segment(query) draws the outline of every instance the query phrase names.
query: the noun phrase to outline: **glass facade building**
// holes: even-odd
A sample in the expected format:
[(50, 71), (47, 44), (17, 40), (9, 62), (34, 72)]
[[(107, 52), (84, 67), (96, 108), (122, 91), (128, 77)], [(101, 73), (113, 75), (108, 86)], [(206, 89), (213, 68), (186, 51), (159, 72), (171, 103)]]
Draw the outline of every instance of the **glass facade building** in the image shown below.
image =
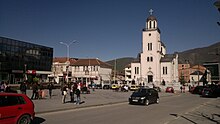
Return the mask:
[(3, 37), (0, 37), (0, 81), (3, 80), (7, 80), (11, 83), (16, 83), (20, 81), (26, 80), (28, 75), (36, 75), (40, 77), (44, 74), (44, 79), (47, 73), (51, 72), (51, 67), (53, 59), (53, 48), (48, 47), (31, 43), (25, 42)]

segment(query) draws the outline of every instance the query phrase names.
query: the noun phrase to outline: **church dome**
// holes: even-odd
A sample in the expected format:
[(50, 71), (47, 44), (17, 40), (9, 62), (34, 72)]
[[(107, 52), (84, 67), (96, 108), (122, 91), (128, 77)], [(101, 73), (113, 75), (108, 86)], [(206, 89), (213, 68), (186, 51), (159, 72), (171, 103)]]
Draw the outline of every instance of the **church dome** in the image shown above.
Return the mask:
[(156, 17), (152, 15), (150, 15), (147, 19), (147, 23), (150, 19), (151, 21), (156, 20), (157, 21)]

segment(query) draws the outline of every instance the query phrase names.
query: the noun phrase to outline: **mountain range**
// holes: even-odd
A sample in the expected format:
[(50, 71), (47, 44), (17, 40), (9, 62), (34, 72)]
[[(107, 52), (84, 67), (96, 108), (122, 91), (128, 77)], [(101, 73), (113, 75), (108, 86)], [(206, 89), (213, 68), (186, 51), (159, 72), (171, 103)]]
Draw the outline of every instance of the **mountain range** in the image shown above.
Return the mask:
[[(203, 63), (212, 62), (216, 62), (220, 63), (220, 42), (218, 42), (214, 44), (209, 46), (200, 48), (196, 48), (188, 50), (182, 52), (178, 52), (179, 58), (179, 62), (180, 64), (184, 63), (188, 63), (192, 66), (195, 65), (203, 65)], [(110, 64), (115, 69), (120, 73), (124, 73), (124, 68), (133, 61), (138, 58), (130, 57), (122, 57), (124, 58), (113, 59), (115, 60), (106, 61), (106, 63)]]

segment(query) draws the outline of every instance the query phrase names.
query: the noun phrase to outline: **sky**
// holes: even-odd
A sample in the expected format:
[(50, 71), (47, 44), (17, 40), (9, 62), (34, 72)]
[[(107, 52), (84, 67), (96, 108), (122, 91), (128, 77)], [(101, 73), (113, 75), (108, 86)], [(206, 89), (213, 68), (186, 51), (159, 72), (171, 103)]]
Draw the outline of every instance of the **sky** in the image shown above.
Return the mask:
[(167, 53), (171, 54), (175, 52), (180, 52), (194, 48), (205, 47), (220, 42), (220, 26), (215, 22), (220, 21), (220, 14), (213, 4), (217, 0), (0, 0), (0, 36), (28, 42), (45, 46), (52, 47), (54, 51), (53, 57), (67, 57), (67, 47), (59, 42), (63, 42), (67, 44), (75, 40), (77, 41), (69, 46), (69, 56), (76, 58), (98, 58), (103, 61), (106, 61), (124, 57), (136, 57), (142, 50), (141, 46), (142, 38), (142, 30), (145, 26), (146, 20), (149, 15), (149, 10), (154, 9), (153, 14), (157, 19), (159, 27), (161, 31), (161, 40), (166, 46)]

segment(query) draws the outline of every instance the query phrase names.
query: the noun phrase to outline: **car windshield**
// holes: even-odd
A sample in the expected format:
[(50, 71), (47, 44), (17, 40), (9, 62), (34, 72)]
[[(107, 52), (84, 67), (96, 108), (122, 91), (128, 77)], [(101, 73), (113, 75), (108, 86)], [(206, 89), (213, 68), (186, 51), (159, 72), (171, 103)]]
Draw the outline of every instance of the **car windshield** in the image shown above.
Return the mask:
[(144, 89), (140, 88), (137, 92), (143, 93), (147, 93), (147, 89)]

